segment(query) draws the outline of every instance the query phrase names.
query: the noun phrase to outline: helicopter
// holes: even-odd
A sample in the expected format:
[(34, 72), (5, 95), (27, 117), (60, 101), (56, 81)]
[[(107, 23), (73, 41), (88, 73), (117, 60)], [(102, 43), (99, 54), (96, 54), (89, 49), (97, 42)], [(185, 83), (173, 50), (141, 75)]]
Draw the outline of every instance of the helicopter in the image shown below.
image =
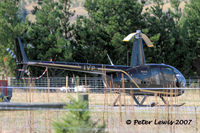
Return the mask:
[[(26, 55), (24, 50), (23, 45), (19, 37), (16, 40), (17, 47), (17, 52), (15, 57), (17, 64), (17, 76), (16, 74), (17, 79), (22, 78), (27, 71), (27, 66), (49, 67), (59, 69), (63, 69), (68, 71), (72, 71), (88, 73), (97, 74), (102, 76), (103, 81), (105, 88), (122, 88), (126, 94), (130, 95), (138, 106), (147, 106), (143, 104), (148, 96), (153, 96), (158, 95), (166, 105), (167, 101), (163, 98), (171, 96), (175, 97), (179, 96), (183, 94), (186, 81), (182, 73), (172, 66), (164, 64), (145, 64), (145, 57), (143, 47), (143, 39), (148, 47), (153, 47), (153, 44), (147, 36), (140, 31), (142, 30), (138, 30), (134, 33), (130, 34), (123, 39), (124, 42), (129, 42), (134, 37), (132, 50), (131, 61), (130, 66), (120, 65), (114, 65), (109, 56), (110, 64), (96, 64), (88, 63), (68, 62), (46, 61), (29, 61)], [(114, 102), (113, 105), (116, 105), (116, 103), (119, 99), (121, 95), (118, 90), (119, 95)], [(143, 96), (142, 100), (138, 99), (137, 95), (138, 96)], [(185, 104), (181, 104), (176, 106), (181, 106)], [(117, 89), (111, 89), (115, 91)]]

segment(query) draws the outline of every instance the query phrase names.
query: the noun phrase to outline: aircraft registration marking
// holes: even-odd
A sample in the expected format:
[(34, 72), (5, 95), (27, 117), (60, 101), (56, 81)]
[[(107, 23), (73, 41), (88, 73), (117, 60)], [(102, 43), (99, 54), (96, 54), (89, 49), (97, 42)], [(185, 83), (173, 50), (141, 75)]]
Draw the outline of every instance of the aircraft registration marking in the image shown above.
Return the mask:
[(91, 71), (97, 70), (95, 66), (89, 65), (84, 65), (82, 68), (84, 69), (82, 70)]

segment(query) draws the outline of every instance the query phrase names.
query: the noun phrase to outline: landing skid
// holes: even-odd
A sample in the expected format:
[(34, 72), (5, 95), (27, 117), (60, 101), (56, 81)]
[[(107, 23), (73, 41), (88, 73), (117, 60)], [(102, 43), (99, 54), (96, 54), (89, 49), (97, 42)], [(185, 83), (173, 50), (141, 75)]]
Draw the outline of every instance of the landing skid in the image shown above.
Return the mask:
[[(149, 107), (160, 106), (158, 107), (166, 106), (164, 107), (169, 106), (170, 107), (171, 106), (176, 107), (180, 107), (184, 105), (186, 103), (178, 104), (168, 104), (168, 103), (164, 98), (163, 96), (159, 96), (163, 102), (165, 104), (163, 105), (158, 105), (154, 102), (149, 105), (144, 105), (144, 103), (148, 96), (145, 95), (142, 99), (141, 101), (134, 95), (130, 96), (132, 97), (136, 104), (135, 106), (142, 107)], [(117, 103), (117, 100), (118, 102), (121, 96), (121, 94), (119, 94), (117, 98), (115, 100), (113, 104), (113, 106), (119, 106), (115, 103)], [(123, 104), (122, 106), (124, 106)]]
[(167, 103), (167, 101), (163, 98), (165, 97), (159, 96), (165, 105), (156, 105), (159, 106), (168, 106), (179, 107), (184, 105), (186, 103), (178, 104), (171, 104)]
[[(180, 104), (176, 104), (168, 105), (156, 105), (159, 107), (167, 107), (165, 106), (171, 107), (169, 106), (176, 107), (180, 107), (186, 104), (184, 103)], [(150, 106), (153, 107), (155, 106)]]

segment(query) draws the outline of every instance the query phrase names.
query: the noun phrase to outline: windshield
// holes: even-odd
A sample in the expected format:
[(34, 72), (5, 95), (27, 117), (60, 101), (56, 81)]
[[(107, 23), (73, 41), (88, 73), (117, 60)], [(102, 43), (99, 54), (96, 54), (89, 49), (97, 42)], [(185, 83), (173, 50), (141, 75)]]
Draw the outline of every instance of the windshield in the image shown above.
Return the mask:
[(176, 75), (177, 83), (177, 87), (185, 87), (186, 81), (184, 77), (180, 71), (179, 71), (175, 68), (171, 66), (170, 66), (174, 71)]

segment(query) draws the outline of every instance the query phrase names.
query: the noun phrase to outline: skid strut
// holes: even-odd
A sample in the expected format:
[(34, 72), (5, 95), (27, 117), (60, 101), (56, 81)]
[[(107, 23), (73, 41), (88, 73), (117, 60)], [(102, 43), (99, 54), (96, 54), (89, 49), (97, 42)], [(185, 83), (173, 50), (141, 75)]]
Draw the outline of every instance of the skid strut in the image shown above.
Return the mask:
[(117, 101), (118, 101), (121, 96), (121, 94), (119, 94), (115, 100), (113, 104), (113, 106), (116, 106)]
[[(147, 97), (148, 96), (144, 96), (142, 100), (140, 101), (142, 102), (139, 101), (135, 95), (133, 96), (132, 97), (134, 101), (135, 101), (138, 106), (143, 106), (143, 104), (145, 101)], [(115, 100), (113, 104), (113, 106), (118, 106), (116, 104), (119, 99), (120, 99), (121, 95), (120, 93)]]
[(140, 103), (139, 101), (136, 97), (135, 95), (133, 96), (132, 97), (138, 106), (142, 106), (145, 101), (147, 97), (148, 96), (144, 96), (142, 100), (141, 101)]

